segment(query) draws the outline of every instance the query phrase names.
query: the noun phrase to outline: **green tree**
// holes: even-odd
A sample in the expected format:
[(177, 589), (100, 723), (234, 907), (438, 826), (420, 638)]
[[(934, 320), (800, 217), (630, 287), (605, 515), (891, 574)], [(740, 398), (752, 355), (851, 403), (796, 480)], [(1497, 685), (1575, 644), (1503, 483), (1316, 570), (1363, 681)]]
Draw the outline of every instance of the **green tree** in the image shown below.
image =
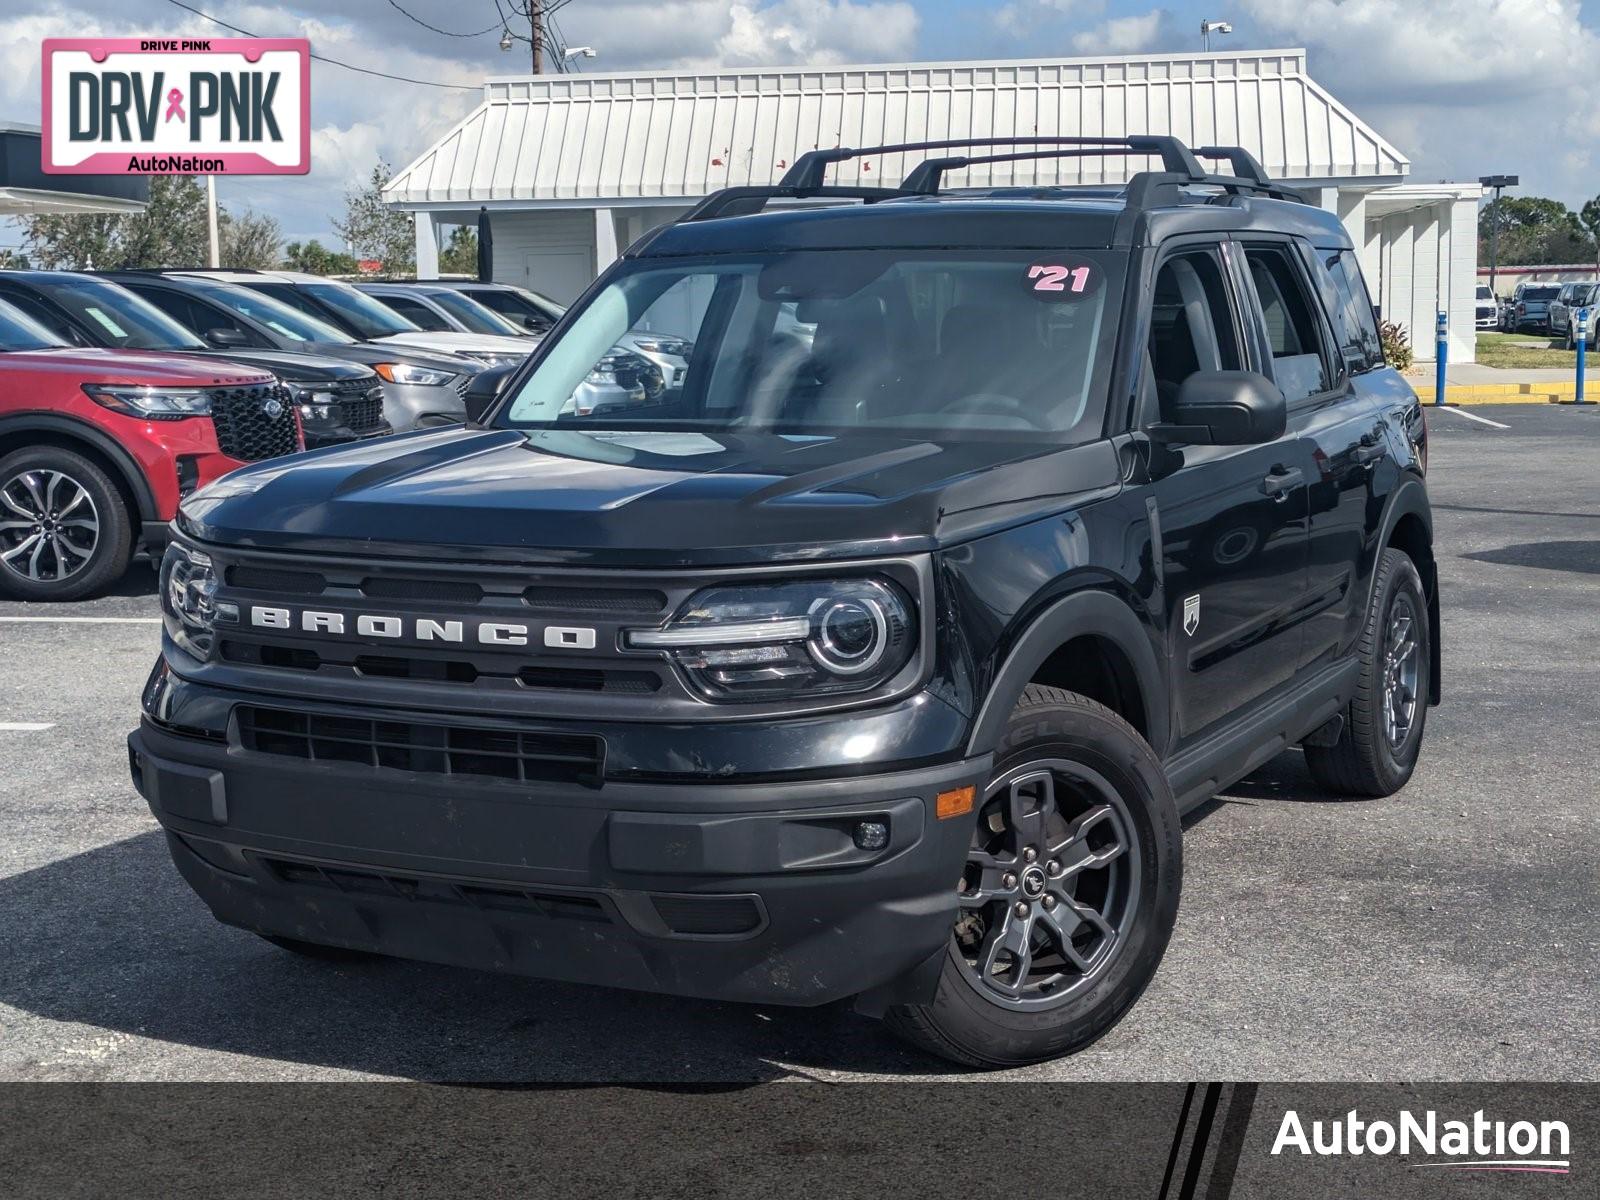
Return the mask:
[(460, 225), (452, 227), (446, 246), (440, 250), (439, 269), (442, 275), (463, 274), (476, 278), (478, 269), (478, 241), (476, 230), (471, 226)]
[(239, 214), (219, 210), (219, 260), (221, 266), (236, 269), (270, 269), (278, 267), (281, 260), (282, 238), (281, 228), (274, 218), (246, 210)]
[(1595, 257), (1595, 236), (1565, 204), (1546, 197), (1504, 197), (1497, 206), (1491, 201), (1485, 210), (1480, 227), (1480, 257), (1487, 262), (1491, 227), (1498, 227), (1497, 261), (1503, 265), (1586, 262)]
[(143, 213), (120, 215), (44, 215), (21, 218), (24, 251), (35, 266), (48, 269), (112, 269), (138, 267), (194, 267), (206, 264), (208, 245), (205, 195), (203, 187), (192, 176), (153, 176), (149, 200)]
[(414, 225), (409, 214), (391, 209), (383, 201), (382, 190), (392, 175), (387, 163), (379, 161), (365, 183), (346, 192), (346, 215), (333, 221), (334, 230), (353, 250), (357, 259), (375, 259), (381, 262), (384, 273), (395, 276), (415, 274)]
[(1597, 196), (1584, 203), (1578, 215), (1578, 219), (1594, 243), (1597, 274), (1600, 274), (1600, 195)]
[(324, 247), (317, 239), (306, 242), (292, 242), (285, 248), (285, 264), (290, 269), (318, 275), (353, 275), (359, 272), (358, 261), (351, 255)]

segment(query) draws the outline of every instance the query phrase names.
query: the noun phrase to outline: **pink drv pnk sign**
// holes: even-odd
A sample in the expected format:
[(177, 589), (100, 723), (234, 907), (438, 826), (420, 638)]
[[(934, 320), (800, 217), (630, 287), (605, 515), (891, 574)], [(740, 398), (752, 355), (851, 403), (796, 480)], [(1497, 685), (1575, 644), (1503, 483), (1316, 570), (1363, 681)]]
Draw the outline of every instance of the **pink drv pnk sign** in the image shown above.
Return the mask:
[(43, 42), (43, 171), (58, 174), (304, 174), (310, 169), (309, 42), (305, 39), (162, 39), (50, 38)]

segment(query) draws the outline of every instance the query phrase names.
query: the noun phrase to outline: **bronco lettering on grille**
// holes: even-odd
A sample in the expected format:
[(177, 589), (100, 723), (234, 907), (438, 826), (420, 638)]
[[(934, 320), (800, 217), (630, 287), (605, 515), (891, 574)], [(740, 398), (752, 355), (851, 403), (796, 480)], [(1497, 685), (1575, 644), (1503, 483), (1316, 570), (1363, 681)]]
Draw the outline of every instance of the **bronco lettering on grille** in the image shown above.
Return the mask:
[[(523, 647), (529, 645), (533, 627), (522, 622), (469, 622), (388, 614), (348, 613), (254, 605), (249, 608), (249, 624), (255, 628), (344, 637), (348, 632), (365, 639), (409, 639), (459, 644), (474, 643), (485, 646)], [(591, 650), (597, 646), (596, 630), (589, 627), (551, 626), (543, 630), (542, 643), (547, 648)]]

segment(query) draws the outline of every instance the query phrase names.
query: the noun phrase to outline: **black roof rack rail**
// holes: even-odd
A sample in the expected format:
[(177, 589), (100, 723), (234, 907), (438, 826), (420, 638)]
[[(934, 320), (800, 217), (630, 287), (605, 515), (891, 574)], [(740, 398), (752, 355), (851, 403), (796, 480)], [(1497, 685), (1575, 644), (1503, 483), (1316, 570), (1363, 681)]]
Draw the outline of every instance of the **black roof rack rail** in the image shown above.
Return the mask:
[[(806, 152), (790, 167), (777, 185), (751, 185), (726, 188), (713, 193), (678, 220), (688, 222), (759, 212), (772, 199), (857, 199), (869, 204), (884, 200), (938, 195), (945, 172), (981, 164), (1046, 159), (1127, 156), (1161, 157), (1163, 170), (1135, 173), (1123, 191), (1128, 218), (1159, 204), (1176, 203), (1185, 187), (1196, 185), (1216, 187), (1231, 195), (1257, 193), (1276, 199), (1305, 202), (1301, 193), (1271, 181), (1255, 157), (1241, 147), (1211, 146), (1192, 151), (1179, 139), (1170, 135), (1136, 135), (1120, 138), (1072, 137), (1007, 137), (897, 144), (860, 148), (840, 147)], [(1049, 147), (928, 159), (916, 166), (898, 187), (826, 184), (826, 171), (829, 165), (865, 156), (922, 151), (997, 147)], [(1200, 158), (1226, 160), (1234, 174), (1213, 175), (1200, 165)]]
[(684, 222), (706, 220), (727, 216), (744, 215), (760, 211), (769, 200), (780, 198), (808, 199), (819, 198), (859, 199), (867, 203), (908, 195), (904, 190), (890, 187), (821, 185), (801, 188), (781, 183), (777, 185), (756, 185), (728, 187), (712, 193), (678, 220)]
[(866, 156), (932, 150), (1029, 146), (1061, 146), (1084, 152), (1074, 156), (1130, 154), (1160, 156), (1165, 170), (1198, 178), (1204, 177), (1205, 171), (1182, 141), (1169, 135), (1133, 135), (1126, 137), (997, 137), (894, 144), (860, 148), (839, 147), (806, 152), (788, 169), (779, 186), (813, 188), (823, 186), (827, 166)]
[(1258, 160), (1244, 147), (1208, 146), (1193, 150), (1196, 158), (1226, 161), (1236, 178), (1245, 182), (1272, 198), (1304, 202), (1304, 196), (1296, 190), (1272, 181)]

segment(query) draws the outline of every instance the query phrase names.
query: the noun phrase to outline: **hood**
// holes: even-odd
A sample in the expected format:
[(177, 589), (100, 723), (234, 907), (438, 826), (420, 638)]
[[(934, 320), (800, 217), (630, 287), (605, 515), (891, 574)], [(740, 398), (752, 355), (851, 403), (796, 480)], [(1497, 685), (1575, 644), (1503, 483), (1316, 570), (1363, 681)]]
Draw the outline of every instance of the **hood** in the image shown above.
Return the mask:
[(417, 330), (391, 335), (375, 340), (381, 344), (396, 344), (453, 353), (484, 352), (488, 353), (528, 355), (537, 347), (538, 339), (466, 332)]
[(442, 352), (429, 352), (421, 349), (389, 343), (369, 342), (351, 343), (318, 343), (315, 348), (316, 354), (340, 358), (370, 366), (388, 362), (402, 362), (418, 366), (435, 368), (459, 375), (474, 375), (485, 368), (482, 362)]
[(880, 556), (928, 550), (1117, 491), (1120, 478), (1114, 450), (1105, 441), (1064, 449), (1019, 440), (934, 442), (874, 435), (833, 438), (746, 434), (477, 430), (425, 431), (296, 457), (292, 469), (269, 463), (238, 471), (185, 501), (179, 521), (186, 532), (207, 542), (310, 552), (569, 564), (676, 566)]
[(249, 349), (218, 352), (197, 352), (244, 366), (253, 366), (270, 371), (284, 381), (315, 383), (371, 379), (375, 377), (371, 369), (360, 363), (332, 356), (285, 351)]
[(0, 371), (7, 367), (71, 375), (80, 382), (183, 387), (238, 386), (272, 382), (271, 374), (263, 369), (187, 352), (180, 353), (66, 347), (0, 354)]

